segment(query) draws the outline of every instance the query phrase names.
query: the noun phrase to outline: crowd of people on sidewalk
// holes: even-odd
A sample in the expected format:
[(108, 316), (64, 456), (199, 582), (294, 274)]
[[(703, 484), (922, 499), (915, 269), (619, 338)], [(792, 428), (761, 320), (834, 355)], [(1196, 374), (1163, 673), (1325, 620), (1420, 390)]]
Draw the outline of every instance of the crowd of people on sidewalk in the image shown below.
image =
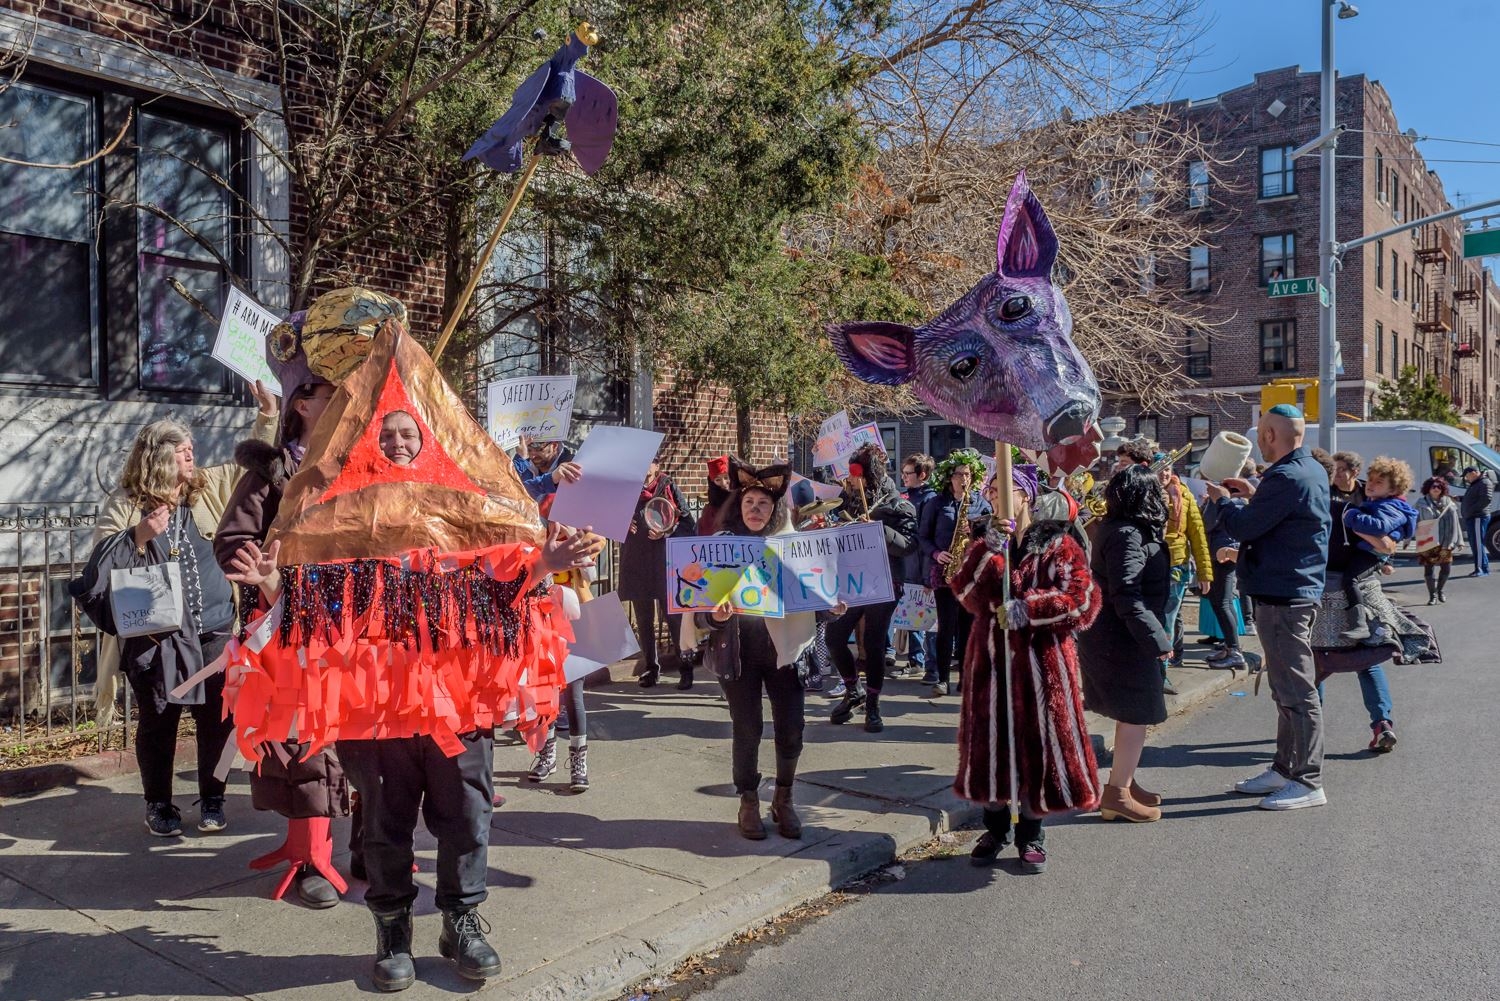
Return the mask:
[[(655, 461), (647, 471), (618, 561), (618, 593), (631, 610), (640, 646), (639, 686), (655, 687), (674, 647), (679, 689), (692, 689), (699, 664), (711, 670), (727, 707), (740, 835), (766, 839), (759, 751), (769, 701), (774, 764), (770, 825), (784, 839), (803, 834), (793, 795), (812, 692), (833, 698), (827, 720), (838, 727), (862, 713), (865, 733), (881, 734), (891, 680), (917, 681), (931, 700), (960, 699), (955, 791), (985, 811), (974, 861), (987, 864), (1013, 841), (1025, 872), (1045, 871), (1047, 817), (1096, 810), (1103, 819), (1148, 822), (1161, 818), (1164, 796), (1143, 786), (1139, 770), (1150, 727), (1166, 720), (1188, 594), (1203, 598), (1204, 629), (1217, 637), (1208, 666), (1246, 668), (1241, 635), (1257, 633), (1278, 718), (1274, 762), (1233, 787), (1273, 811), (1324, 805), (1322, 680), (1319, 649), (1338, 645), (1356, 655), (1376, 753), (1397, 746), (1390, 692), (1382, 667), (1406, 627), (1377, 596), (1392, 553), (1428, 520), (1438, 543), (1421, 554), (1431, 603), (1443, 601), (1454, 550), (1466, 532), (1475, 546), (1475, 574), (1482, 575), (1487, 481), (1477, 474), (1458, 506), (1442, 478), (1425, 481), (1416, 510), (1403, 500), (1413, 472), (1397, 460), (1361, 458), (1306, 449), (1301, 414), (1283, 405), (1266, 414), (1257, 433), (1264, 464), (1205, 486), (1200, 500), (1153, 442), (1129, 441), (1100, 464), (1098, 497), (1081, 496), (1019, 451), (997, 468), (973, 449), (892, 459), (872, 443), (852, 453), (837, 501), (816, 499), (783, 461), (759, 467), (728, 455), (708, 461), (708, 501), (695, 519), (681, 490)], [(177, 723), (184, 705), (197, 725), (200, 831), (225, 830), (225, 763), (235, 725), (216, 660), (274, 634), (273, 647), (316, 619), (317, 576), (286, 567), (271, 529), (337, 387), (294, 352), (273, 360), (287, 395), (279, 402), (259, 386), (256, 429), (229, 467), (197, 468), (189, 429), (169, 420), (140, 432), (74, 597), (106, 632), (116, 631), (109, 591), (116, 572), (171, 565), (187, 607), (181, 628), (115, 642), (115, 658), (140, 707), (136, 743), (149, 833), (174, 838), (184, 831), (170, 781)], [(375, 984), (386, 991), (412, 984), (412, 835), (420, 811), (438, 843), (439, 950), (474, 981), (495, 975), (501, 964), (475, 908), (484, 900), (489, 812), (504, 801), (493, 789), (493, 730), (531, 718), (545, 720), (526, 779), (541, 784), (559, 768), (558, 741), (567, 733), (569, 789), (590, 789), (584, 680), (557, 681), (556, 711), (537, 706), (454, 733), (348, 734), (326, 743), (293, 732), (251, 775), (253, 803), (297, 821), (351, 814), (350, 867), (377, 922)], [(879, 525), (895, 595), (888, 601), (759, 618), (724, 605), (680, 616), (667, 599), (666, 540), (674, 536), (786, 537), (799, 531), (852, 521)], [(496, 608), (418, 596), (424, 609), (459, 608), (452, 643), (481, 646), (492, 622), (496, 656), (542, 657), (516, 638), (521, 608), (557, 593), (588, 602), (598, 539), (584, 526), (551, 525), (518, 577), (484, 582)], [(557, 490), (589, 474), (560, 442), (522, 441), (506, 469), (545, 519)], [(402, 483), (434, 442), (415, 412), (376, 409), (369, 432), (383, 470)], [(298, 898), (315, 909), (336, 905), (342, 886), (310, 859), (295, 870)], [(936, 629), (892, 622), (907, 587), (930, 590)], [(1113, 761), (1101, 779), (1084, 710), (1115, 721)], [(1333, 640), (1315, 638), (1315, 621), (1337, 608), (1339, 627)], [(521, 663), (521, 688), (556, 664)], [(320, 614), (342, 615), (344, 577)], [(390, 615), (371, 637), (394, 643)], [(444, 624), (423, 619), (435, 642)], [(309, 774), (324, 794), (307, 799)]]

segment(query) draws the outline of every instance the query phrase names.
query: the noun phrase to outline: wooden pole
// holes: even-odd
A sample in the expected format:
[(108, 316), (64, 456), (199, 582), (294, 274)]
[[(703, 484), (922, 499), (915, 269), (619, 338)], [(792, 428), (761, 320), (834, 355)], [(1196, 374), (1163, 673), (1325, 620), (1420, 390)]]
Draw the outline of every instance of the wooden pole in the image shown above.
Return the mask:
[[(1016, 827), (1019, 819), (1014, 702), (1012, 692), (1012, 663), (1009, 636), (1003, 637), (1003, 689), (1006, 707), (1009, 775), (1009, 800), (1012, 828)], [(1004, 442), (996, 442), (995, 476), (997, 483), (996, 496), (999, 504), (995, 515), (1004, 520), (1011, 520), (1015, 517), (1013, 493), (1011, 446)], [(1004, 571), (1002, 578), (1002, 598), (1007, 607), (1011, 597), (1010, 586), (1013, 554), (1016, 540), (1012, 539), (1007, 542)]]
[(512, 194), (477, 264), (473, 269), (466, 285), (444, 325), (431, 353), (431, 357), (434, 363), (438, 361), (462, 317), (476, 289), (482, 275), (542, 159), (540, 152), (534, 151), (518, 179)]

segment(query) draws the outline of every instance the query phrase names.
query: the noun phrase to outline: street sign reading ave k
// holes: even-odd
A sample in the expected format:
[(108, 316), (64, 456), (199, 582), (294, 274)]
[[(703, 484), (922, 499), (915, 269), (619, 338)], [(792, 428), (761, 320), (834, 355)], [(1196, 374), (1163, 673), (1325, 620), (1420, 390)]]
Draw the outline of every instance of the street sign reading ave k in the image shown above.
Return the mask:
[(1316, 276), (1307, 277), (1284, 280), (1273, 280), (1268, 283), (1268, 296), (1272, 298), (1302, 295), (1310, 295), (1319, 291), (1319, 285)]

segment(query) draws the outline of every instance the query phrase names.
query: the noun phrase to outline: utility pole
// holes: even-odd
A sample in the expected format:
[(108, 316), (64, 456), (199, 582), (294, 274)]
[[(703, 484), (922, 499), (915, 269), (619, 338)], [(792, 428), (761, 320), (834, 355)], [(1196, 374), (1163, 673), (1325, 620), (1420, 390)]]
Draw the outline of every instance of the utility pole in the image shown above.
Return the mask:
[[(1336, 298), (1334, 242), (1336, 238), (1335, 154), (1337, 138), (1335, 131), (1336, 89), (1333, 36), (1338, 0), (1322, 0), (1322, 60), (1321, 71), (1320, 132), (1331, 137), (1322, 145), (1320, 156), (1319, 282), (1328, 291), (1320, 296), (1319, 323), (1319, 406), (1320, 446), (1330, 453), (1337, 451), (1336, 433), (1337, 415), (1337, 335), (1335, 318)], [(1352, 9), (1345, 3), (1344, 10)]]

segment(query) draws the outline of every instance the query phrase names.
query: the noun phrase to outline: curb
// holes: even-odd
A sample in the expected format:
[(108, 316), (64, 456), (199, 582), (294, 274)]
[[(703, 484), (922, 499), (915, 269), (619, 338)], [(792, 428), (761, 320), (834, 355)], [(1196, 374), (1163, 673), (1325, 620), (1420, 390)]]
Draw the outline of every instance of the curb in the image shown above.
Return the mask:
[[(112, 750), (63, 761), (0, 770), (0, 798), (32, 795), (55, 788), (72, 786), (85, 779), (95, 780), (111, 778), (138, 772), (134, 751)], [(190, 737), (177, 741), (174, 765), (195, 764), (197, 759), (196, 741)]]
[(977, 821), (981, 808), (943, 792), (932, 805), (910, 804), (916, 812), (882, 814), (866, 826), (770, 864), (708, 894), (701, 895), (497, 987), (515, 1001), (607, 1001), (643, 979), (672, 970), (692, 956), (725, 943), (742, 932), (884, 866), (942, 833)]

